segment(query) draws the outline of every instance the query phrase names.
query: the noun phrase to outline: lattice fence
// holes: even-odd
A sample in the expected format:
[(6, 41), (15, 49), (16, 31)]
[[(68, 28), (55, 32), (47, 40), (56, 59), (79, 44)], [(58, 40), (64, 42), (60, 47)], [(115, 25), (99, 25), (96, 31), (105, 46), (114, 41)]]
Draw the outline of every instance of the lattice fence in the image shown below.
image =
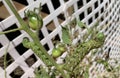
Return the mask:
[[(51, 53), (52, 48), (54, 47), (53, 42), (55, 39), (60, 40), (61, 38), (61, 31), (60, 24), (64, 25), (68, 20), (66, 19), (67, 15), (68, 14), (72, 13), (70, 9), (71, 7), (72, 9), (74, 8), (73, 12), (73, 16), (80, 19), (81, 20), (89, 26), (92, 26), (99, 18), (100, 22), (99, 26), (108, 25), (104, 27), (102, 31), (104, 32), (107, 37), (103, 48), (105, 53), (109, 51), (110, 53), (110, 58), (120, 59), (120, 30), (120, 22), (119, 24), (120, 16), (120, 0), (64, 0), (20, 0), (11, 0), (13, 4), (14, 4), (20, 15), (24, 20), (24, 10), (26, 9), (30, 9), (31, 11), (34, 7), (38, 7), (40, 2), (41, 4), (42, 2), (42, 16), (44, 19), (44, 25), (42, 29), (40, 30), (39, 35), (41, 43), (44, 45), (48, 52), (49, 53)], [(0, 35), (0, 78), (4, 78), (4, 73), (5, 75), (4, 68), (4, 59), (6, 47), (7, 47), (9, 43), (9, 48), (7, 52), (7, 60), (8, 62), (6, 70), (7, 72), (7, 78), (29, 78), (34, 77), (34, 72), (35, 68), (39, 67), (42, 62), (32, 51), (31, 49), (27, 49), (23, 47), (21, 42), (22, 42), (23, 37), (30, 37), (23, 31), (17, 31), (15, 32), (3, 35)], [(20, 25), (17, 20), (12, 13), (7, 5), (4, 0), (0, 0), (0, 31), (4, 31), (7, 30), (14, 28), (20, 27)], [(102, 67), (100, 65), (99, 67), (102, 71)], [(18, 73), (15, 72), (18, 71)], [(95, 67), (94, 65), (93, 68)]]

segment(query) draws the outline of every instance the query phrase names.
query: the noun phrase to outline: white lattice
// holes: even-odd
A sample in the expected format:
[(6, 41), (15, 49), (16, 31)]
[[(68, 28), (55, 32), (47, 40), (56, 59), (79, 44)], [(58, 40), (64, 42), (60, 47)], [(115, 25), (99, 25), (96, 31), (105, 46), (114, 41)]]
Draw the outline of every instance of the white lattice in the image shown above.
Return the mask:
[[(43, 35), (43, 37), (41, 39), (41, 43), (49, 48), (48, 50), (49, 54), (50, 52), (54, 46), (53, 43), (53, 41), (54, 37), (58, 37), (61, 38), (61, 29), (60, 24), (64, 25), (64, 24), (68, 22), (69, 19), (66, 19), (67, 16), (68, 16), (67, 13), (70, 14), (67, 11), (67, 8), (71, 7), (75, 8), (74, 9), (73, 17), (74, 15), (77, 19), (78, 18), (88, 25), (91, 26), (98, 20), (96, 19), (101, 19), (101, 21), (99, 25), (99, 27), (102, 26), (104, 27), (102, 31), (105, 33), (106, 37), (106, 39), (104, 47), (104, 53), (109, 51), (110, 49), (110, 58), (120, 59), (120, 35), (120, 25), (119, 21), (120, 17), (119, 12), (120, 14), (120, 0), (69, 0), (66, 2), (63, 0), (23, 0), (27, 2), (25, 3), (23, 8), (18, 10), (18, 11), (21, 17), (24, 18), (24, 10), (27, 9), (28, 9), (32, 10), (34, 7), (38, 7), (40, 2), (42, 5), (44, 13), (47, 13), (45, 17), (44, 15), (44, 25), (42, 29), (41, 30), (41, 35)], [(42, 60), (41, 62), (38, 57), (36, 57), (30, 49), (29, 50), (27, 49), (24, 50), (21, 44), (23, 37), (30, 37), (23, 31), (18, 31), (18, 32), (11, 34), (4, 35), (0, 35), (0, 42), (1, 46), (0, 51), (0, 59), (2, 59), (5, 53), (5, 50), (8, 44), (10, 43), (8, 51), (8, 59), (12, 59), (9, 63), (6, 69), (7, 73), (7, 78), (13, 78), (12, 76), (15, 70), (15, 69), (19, 67), (24, 73), (19, 77), (22, 78), (29, 78), (34, 77), (34, 72), (35, 68), (39, 67), (40, 64), (42, 64)], [(20, 26), (17, 20), (9, 8), (6, 4), (4, 0), (0, 0), (0, 2), (3, 4), (0, 7), (5, 6), (8, 12), (9, 12), (9, 16), (4, 18), (0, 23), (0, 31), (3, 31), (8, 29), (11, 27), (15, 28)], [(4, 78), (4, 71), (3, 62), (0, 62), (0, 78)], [(29, 59), (34, 60), (34, 63), (31, 65), (28, 64), (26, 60)], [(47, 27), (51, 21), (53, 23), (53, 27), (52, 30)], [(66, 18), (61, 20), (63, 21), (60, 22), (61, 19), (60, 18), (65, 18), (60, 15), (64, 15), (65, 17)], [(102, 71), (102, 65), (101, 67), (100, 64), (98, 69), (101, 69)], [(29, 58), (35, 56), (36, 58), (37, 59)], [(14, 2), (11, 0), (13, 3), (19, 0), (14, 0)], [(106, 24), (109, 24), (107, 27)], [(47, 9), (48, 7), (48, 11)]]

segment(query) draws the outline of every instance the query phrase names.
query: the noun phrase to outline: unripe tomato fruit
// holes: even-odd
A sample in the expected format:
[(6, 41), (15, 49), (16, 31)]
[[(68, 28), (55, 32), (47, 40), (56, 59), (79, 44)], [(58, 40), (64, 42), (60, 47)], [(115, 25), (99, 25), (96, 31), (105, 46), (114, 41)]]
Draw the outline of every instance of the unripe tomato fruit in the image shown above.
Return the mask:
[(37, 17), (33, 16), (29, 17), (29, 23), (28, 21), (30, 28), (32, 28), (34, 30), (36, 30), (38, 27), (38, 21)]
[(55, 58), (59, 57), (62, 53), (59, 49), (55, 48), (52, 50), (52, 56)]
[(103, 40), (105, 39), (105, 35), (101, 32), (99, 33), (98, 33), (96, 37), (97, 39), (102, 41)]
[(66, 51), (65, 47), (63, 46), (58, 46), (58, 48), (62, 53)]

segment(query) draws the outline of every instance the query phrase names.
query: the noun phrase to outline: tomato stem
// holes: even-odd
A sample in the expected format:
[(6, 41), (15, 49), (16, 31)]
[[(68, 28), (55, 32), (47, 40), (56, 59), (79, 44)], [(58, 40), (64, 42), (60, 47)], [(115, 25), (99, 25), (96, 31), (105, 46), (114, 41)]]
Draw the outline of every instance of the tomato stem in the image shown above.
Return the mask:
[(21, 27), (19, 28), (17, 28), (10, 30), (2, 32), (0, 32), (0, 35), (13, 32), (24, 29)]

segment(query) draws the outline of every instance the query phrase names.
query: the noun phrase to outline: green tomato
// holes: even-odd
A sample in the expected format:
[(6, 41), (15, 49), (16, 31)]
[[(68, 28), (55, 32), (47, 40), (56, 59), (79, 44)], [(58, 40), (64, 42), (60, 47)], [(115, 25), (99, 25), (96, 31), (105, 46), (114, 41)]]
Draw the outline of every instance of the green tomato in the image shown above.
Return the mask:
[(62, 53), (66, 51), (65, 47), (63, 46), (58, 46), (58, 48)]
[(30, 16), (32, 17), (29, 17), (29, 25), (31, 29), (36, 30), (38, 27), (38, 18), (34, 16)]
[(33, 12), (28, 16), (28, 23), (31, 29), (35, 30), (40, 29), (42, 28), (43, 24), (43, 19), (41, 18), (42, 17), (37, 14)]
[(43, 20), (41, 16), (40, 17), (39, 13), (37, 13), (34, 11), (27, 10), (29, 11), (25, 12), (25, 16), (28, 18), (28, 22), (29, 26), (31, 29), (35, 30), (39, 29), (38, 30), (42, 28), (43, 24)]
[(55, 58), (59, 57), (62, 53), (59, 49), (55, 48), (52, 50), (52, 56)]
[(99, 40), (103, 41), (105, 39), (105, 35), (101, 32), (97, 34), (96, 38)]

